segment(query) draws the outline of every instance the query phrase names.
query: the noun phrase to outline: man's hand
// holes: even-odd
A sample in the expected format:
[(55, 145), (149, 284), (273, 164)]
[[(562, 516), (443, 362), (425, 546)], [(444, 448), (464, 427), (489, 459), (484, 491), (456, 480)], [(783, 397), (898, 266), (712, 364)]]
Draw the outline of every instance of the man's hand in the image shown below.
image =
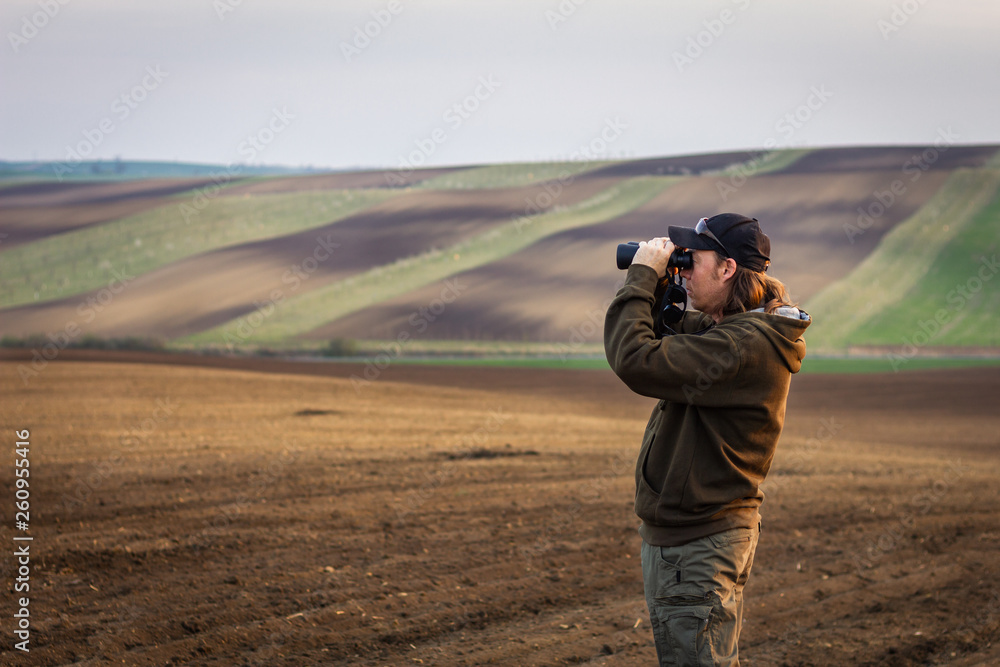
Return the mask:
[(664, 278), (666, 271), (666, 267), (670, 256), (675, 248), (674, 244), (668, 238), (662, 237), (658, 237), (646, 242), (640, 242), (639, 247), (633, 259), (632, 263), (645, 265), (651, 267), (656, 271), (659, 278)]

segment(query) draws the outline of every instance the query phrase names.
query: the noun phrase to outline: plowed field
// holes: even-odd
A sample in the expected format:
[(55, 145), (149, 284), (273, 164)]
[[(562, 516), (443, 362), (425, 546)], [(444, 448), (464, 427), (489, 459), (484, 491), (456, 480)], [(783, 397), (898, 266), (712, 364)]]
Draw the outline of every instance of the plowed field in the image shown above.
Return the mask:
[[(559, 665), (650, 665), (656, 660), (642, 593), (637, 521), (631, 510), (633, 460), (651, 403), (628, 392), (609, 372), (391, 366), (359, 384), (364, 366), (226, 360), (230, 368), (182, 365), (183, 357), (131, 355), (127, 364), (93, 352), (88, 362), (68, 351), (24, 381), (10, 352), (0, 368), (6, 455), (2, 458), (4, 618), (0, 663), (42, 665)], [(967, 665), (1000, 663), (1000, 562), (998, 369), (863, 376), (802, 376), (794, 379), (785, 432), (765, 492), (763, 532), (747, 594), (741, 656), (744, 665)], [(30, 655), (12, 652), (13, 430), (30, 429), (31, 491)]]

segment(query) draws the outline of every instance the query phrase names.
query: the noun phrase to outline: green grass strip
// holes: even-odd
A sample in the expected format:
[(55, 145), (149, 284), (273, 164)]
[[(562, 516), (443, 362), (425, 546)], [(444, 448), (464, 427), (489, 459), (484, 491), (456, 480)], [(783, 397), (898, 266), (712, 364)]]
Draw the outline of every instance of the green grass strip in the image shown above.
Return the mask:
[(1000, 358), (990, 357), (977, 358), (965, 357), (938, 357), (914, 358), (903, 364), (889, 358), (811, 358), (807, 355), (800, 372), (806, 374), (853, 374), (884, 373), (917, 370), (940, 369), (954, 369), (988, 367), (1000, 366)]
[(998, 261), (1000, 253), (1000, 188), (991, 203), (979, 211), (957, 236), (945, 245), (923, 278), (895, 303), (879, 312), (856, 330), (854, 337), (870, 345), (913, 346), (1000, 347), (1000, 279)]
[[(843, 351), (849, 345), (865, 344), (869, 341), (858, 337), (858, 332), (883, 311), (893, 307), (908, 294), (920, 294), (913, 290), (925, 277), (949, 243), (971, 224), (977, 213), (991, 201), (1000, 187), (1000, 170), (955, 170), (938, 191), (920, 210), (886, 234), (874, 251), (843, 279), (827, 287), (809, 301), (805, 307), (815, 321), (806, 335), (809, 346), (818, 351)], [(937, 304), (925, 302), (924, 309), (932, 313)]]
[(623, 181), (574, 206), (563, 208), (528, 218), (517, 219), (447, 248), (434, 250), (379, 267), (335, 283), (280, 302), (270, 316), (257, 326), (250, 337), (238, 335), (248, 325), (244, 318), (238, 318), (218, 327), (176, 340), (180, 343), (230, 344), (234, 337), (251, 344), (279, 342), (310, 331), (332, 321), (449, 277), (490, 263), (524, 249), (542, 239), (566, 230), (601, 223), (619, 216), (640, 206), (682, 178), (649, 176)]
[(442, 175), (419, 183), (414, 187), (422, 189), (489, 189), (527, 186), (554, 180), (567, 180), (580, 174), (612, 164), (615, 161), (573, 161), (575, 162), (519, 163), (492, 165), (467, 169)]
[[(820, 375), (825, 374), (866, 374), (899, 372), (934, 369), (956, 369), (990, 367), (1000, 366), (1000, 358), (916, 358), (901, 366), (886, 358), (811, 358), (806, 356), (800, 374)], [(611, 370), (604, 357), (587, 358), (531, 357), (433, 358), (401, 357), (393, 360), (393, 364), (429, 365), (477, 367), (543, 368), (548, 369)], [(362, 357), (343, 361), (358, 362), (367, 360)]]
[[(901, 366), (886, 358), (823, 358), (811, 359), (807, 357), (803, 363), (800, 374), (863, 374), (932, 369), (956, 369), (1000, 366), (1000, 358), (919, 358), (911, 360)], [(434, 365), (502, 367), (515, 367), (561, 369), (611, 370), (606, 358), (541, 358), (523, 357), (501, 358), (456, 358), (452, 359), (408, 358), (395, 359), (392, 363)]]
[(337, 221), (398, 194), (393, 191), (371, 189), (289, 193), (235, 197), (198, 198), (188, 193), (165, 206), (102, 224), (56, 235), (0, 252), (0, 308), (40, 302), (71, 296), (108, 285), (118, 271), (129, 276), (137, 276), (186, 257), (228, 246), (286, 235)]

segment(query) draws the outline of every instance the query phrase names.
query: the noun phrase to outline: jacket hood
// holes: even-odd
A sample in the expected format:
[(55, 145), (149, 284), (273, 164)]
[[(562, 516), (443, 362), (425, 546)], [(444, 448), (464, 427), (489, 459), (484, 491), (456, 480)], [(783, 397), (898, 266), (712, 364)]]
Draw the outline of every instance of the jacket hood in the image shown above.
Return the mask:
[(739, 314), (732, 317), (745, 317), (761, 332), (791, 373), (799, 373), (806, 351), (806, 344), (803, 338), (804, 331), (811, 323), (811, 318), (807, 313), (794, 306), (783, 306), (773, 313), (767, 314), (762, 308)]

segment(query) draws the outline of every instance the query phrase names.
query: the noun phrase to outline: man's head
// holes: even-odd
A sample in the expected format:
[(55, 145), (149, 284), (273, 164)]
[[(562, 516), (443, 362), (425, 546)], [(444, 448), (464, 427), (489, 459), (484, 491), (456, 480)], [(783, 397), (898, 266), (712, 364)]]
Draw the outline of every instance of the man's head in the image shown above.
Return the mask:
[(685, 281), (692, 307), (709, 315), (718, 321), (725, 315), (761, 307), (773, 284), (780, 285), (778, 281), (768, 279), (764, 274), (769, 264), (770, 240), (761, 230), (756, 219), (736, 214), (728, 213), (701, 219), (695, 228), (669, 226), (669, 237), (674, 244), (691, 250), (694, 266), (679, 273)]

